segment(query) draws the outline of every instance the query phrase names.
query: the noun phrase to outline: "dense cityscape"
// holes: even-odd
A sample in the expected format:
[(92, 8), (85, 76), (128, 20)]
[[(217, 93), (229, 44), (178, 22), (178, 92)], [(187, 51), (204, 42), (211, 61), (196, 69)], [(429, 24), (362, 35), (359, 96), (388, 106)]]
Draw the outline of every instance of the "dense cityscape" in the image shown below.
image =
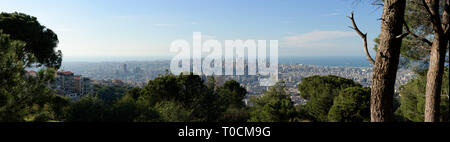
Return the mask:
[[(81, 62), (68, 62), (63, 65), (62, 70), (58, 72), (56, 81), (51, 86), (60, 93), (75, 99), (87, 94), (94, 84), (110, 86), (115, 85), (123, 85), (133, 87), (144, 87), (148, 81), (166, 73), (169, 66), (169, 61), (137, 61), (135, 62), (101, 62), (97, 63)], [(304, 104), (305, 100), (300, 97), (299, 92), (297, 88), (303, 78), (316, 75), (322, 76), (333, 75), (351, 79), (366, 87), (370, 86), (371, 80), (372, 68), (368, 67), (331, 66), (308, 65), (300, 64), (279, 64), (279, 79), (285, 82), (286, 87), (290, 93), (292, 101), (296, 104)], [(218, 85), (222, 84), (226, 81), (231, 80), (235, 80), (242, 84), (248, 92), (248, 96), (261, 95), (269, 88), (260, 86), (259, 82), (260, 76), (214, 76)], [(396, 84), (396, 91), (398, 91), (399, 86), (404, 85), (415, 76), (410, 70), (400, 69), (397, 76)], [(63, 86), (74, 86), (69, 89)], [(72, 81), (67, 81), (69, 78), (73, 78)], [(203, 77), (205, 81), (207, 78)]]

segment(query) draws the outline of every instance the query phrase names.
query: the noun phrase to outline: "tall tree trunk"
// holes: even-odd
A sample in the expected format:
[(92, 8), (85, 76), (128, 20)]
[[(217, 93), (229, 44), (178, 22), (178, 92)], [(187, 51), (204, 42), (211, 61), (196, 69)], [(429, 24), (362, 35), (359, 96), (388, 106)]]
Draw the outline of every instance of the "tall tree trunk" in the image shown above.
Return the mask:
[(403, 39), (398, 36), (402, 35), (406, 0), (385, 0), (381, 22), (380, 46), (377, 52), (375, 65), (373, 71), (373, 78), (371, 94), (371, 122), (387, 122), (392, 121), (393, 111), (393, 97), (395, 89), (395, 83), (398, 67), (399, 61), (400, 51), (402, 40)]
[[(440, 104), (442, 84), (442, 80), (444, 69), (445, 59), (447, 48), (448, 42), (448, 38), (446, 35), (446, 30), (449, 22), (448, 13), (447, 14), (449, 0), (446, 0), (446, 7), (442, 16), (443, 21), (441, 22), (439, 11), (439, 0), (426, 0), (425, 4), (427, 9), (430, 14), (434, 32), (434, 38), (430, 56), (430, 62), (429, 69), (427, 75), (426, 95), (425, 116), (425, 122), (438, 122), (440, 118), (439, 116), (440, 112)], [(446, 23), (447, 25), (443, 24), (441, 23)]]
[(442, 80), (444, 69), (445, 56), (447, 43), (446, 37), (438, 34), (435, 34), (433, 45), (431, 50), (429, 70), (427, 76), (426, 95), (425, 118), (425, 122), (439, 122), (440, 106), (441, 91), (442, 85)]

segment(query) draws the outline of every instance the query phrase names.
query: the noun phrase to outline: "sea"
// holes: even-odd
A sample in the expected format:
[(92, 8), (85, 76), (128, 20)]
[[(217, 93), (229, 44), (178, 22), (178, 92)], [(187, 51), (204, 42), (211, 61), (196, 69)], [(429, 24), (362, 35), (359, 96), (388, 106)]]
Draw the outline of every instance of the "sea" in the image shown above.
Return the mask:
[[(310, 65), (329, 66), (337, 66), (358, 67), (371, 67), (371, 64), (368, 62), (366, 57), (362, 56), (324, 56), (310, 57), (288, 56), (283, 56), (278, 58), (279, 60), (279, 64), (306, 64)], [(164, 56), (153, 56), (149, 57), (63, 57), (63, 63), (76, 62), (85, 62), (89, 63), (104, 62), (121, 62), (144, 61), (169, 61), (174, 57)]]

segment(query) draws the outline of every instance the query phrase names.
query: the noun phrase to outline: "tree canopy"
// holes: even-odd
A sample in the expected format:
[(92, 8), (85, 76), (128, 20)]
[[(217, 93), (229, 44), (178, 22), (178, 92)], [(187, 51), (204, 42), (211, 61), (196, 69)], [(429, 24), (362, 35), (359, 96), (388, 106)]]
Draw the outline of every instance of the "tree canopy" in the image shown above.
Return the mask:
[(59, 119), (63, 117), (61, 109), (63, 109), (62, 105), (68, 102), (67, 100), (55, 94), (47, 85), (48, 82), (54, 79), (55, 70), (52, 68), (47, 68), (40, 70), (36, 76), (28, 76), (27, 77), (23, 60), (18, 60), (19, 53), (21, 52), (26, 43), (18, 40), (12, 40), (10, 35), (4, 34), (2, 30), (0, 30), (0, 56), (3, 58), (0, 58), (0, 82), (0, 121), (9, 121), (20, 122), (30, 120), (41, 120), (45, 118), (54, 119)]
[[(419, 75), (408, 83), (400, 87), (400, 106), (397, 110), (396, 113), (402, 116), (407, 120), (415, 122), (424, 122), (425, 99), (426, 75)], [(449, 117), (449, 78), (449, 68), (447, 67), (444, 74), (443, 81), (440, 106), (441, 110), (440, 115), (441, 116), (440, 121), (448, 121)]]
[(330, 109), (333, 105), (334, 98), (339, 95), (339, 92), (344, 89), (351, 87), (361, 87), (361, 85), (353, 81), (353, 80), (335, 76), (313, 76), (304, 78), (298, 87), (301, 96), (305, 99), (309, 100), (306, 105), (308, 115), (310, 116), (310, 119), (314, 119), (311, 121), (328, 121), (328, 113)]
[(279, 82), (274, 86), (269, 89), (262, 97), (252, 98), (251, 102), (255, 105), (250, 109), (250, 116), (249, 121), (252, 122), (291, 122), (296, 121), (297, 113), (293, 103), (288, 95), (286, 88), (283, 82)]
[(329, 112), (328, 117), (329, 121), (344, 122), (370, 122), (370, 88), (355, 87), (351, 87), (341, 91), (337, 97), (335, 97), (334, 103)]
[(36, 17), (31, 16), (21, 13), (6, 13), (2, 12), (0, 15), (0, 28), (5, 34), (9, 34), (11, 39), (23, 41), (25, 43), (22, 47), (18, 48), (17, 56), (16, 58), (24, 61), (24, 65), (28, 67), (33, 65), (50, 67), (58, 69), (61, 65), (62, 59), (62, 53), (60, 50), (56, 51), (55, 50), (59, 41), (57, 35), (50, 29), (44, 26), (39, 23)]

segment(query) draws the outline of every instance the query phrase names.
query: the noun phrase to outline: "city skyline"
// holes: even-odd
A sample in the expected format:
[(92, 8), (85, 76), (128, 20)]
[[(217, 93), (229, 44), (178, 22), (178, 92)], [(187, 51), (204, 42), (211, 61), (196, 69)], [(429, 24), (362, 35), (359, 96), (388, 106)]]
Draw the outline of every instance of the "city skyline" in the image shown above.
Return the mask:
[[(94, 63), (73, 62), (67, 64), (65, 69), (101, 82), (109, 82), (117, 80), (120, 80), (129, 85), (136, 87), (143, 87), (147, 82), (156, 78), (160, 75), (164, 75), (169, 67), (169, 61), (142, 61), (140, 62), (116, 62)], [(354, 66), (328, 66), (308, 64), (279, 64), (279, 81), (284, 81), (290, 93), (297, 94), (297, 86), (303, 78), (317, 75), (324, 76), (333, 75), (351, 79), (366, 87), (370, 86), (372, 78), (372, 67)], [(259, 80), (262, 76), (240, 75), (215, 75), (214, 77), (224, 81), (229, 80), (235, 80), (245, 86), (250, 95), (258, 95), (263, 93), (267, 88), (259, 85)], [(396, 89), (405, 84), (416, 76), (409, 69), (400, 69), (398, 73)], [(205, 77), (209, 77), (211, 76), (200, 75)], [(206, 81), (208, 79), (202, 78)]]

